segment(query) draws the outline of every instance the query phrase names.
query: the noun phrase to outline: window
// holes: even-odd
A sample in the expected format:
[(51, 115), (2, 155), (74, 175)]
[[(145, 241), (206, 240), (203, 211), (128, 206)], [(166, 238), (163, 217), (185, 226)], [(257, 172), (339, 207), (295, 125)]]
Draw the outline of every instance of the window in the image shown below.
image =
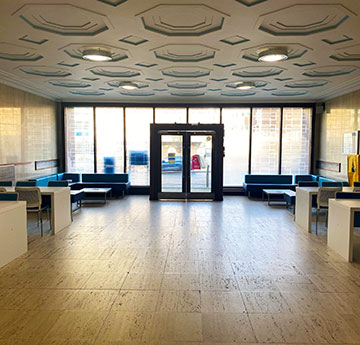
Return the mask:
[(123, 125), (124, 121), (123, 116), (123, 108), (104, 107), (96, 107), (96, 148), (97, 172), (102, 173), (120, 173), (124, 172), (124, 134)]
[(189, 123), (194, 123), (192, 124), (198, 123), (203, 124), (201, 123), (214, 124), (219, 124), (220, 122), (220, 108), (189, 108)]
[(224, 139), (225, 154), (224, 163), (224, 186), (242, 186), (244, 181), (244, 175), (248, 174), (249, 150), (250, 122), (250, 108), (223, 108), (222, 113), (222, 121), (224, 125), (225, 134)]
[(155, 111), (155, 122), (158, 123), (166, 123), (164, 124), (171, 123), (186, 123), (186, 112), (187, 114), (186, 108), (156, 108)]
[(149, 185), (149, 168), (150, 136), (150, 125), (153, 121), (153, 108), (135, 108), (130, 107), (125, 109), (126, 123), (126, 137), (127, 159), (127, 171), (130, 176), (130, 181), (132, 185)]
[(283, 111), (282, 148), (282, 159), (281, 174), (308, 174), (310, 171), (310, 161), (311, 139), (312, 108), (284, 108)]
[(65, 149), (66, 153), (66, 170), (70, 172), (94, 172), (94, 116), (92, 107), (77, 107), (75, 108), (65, 108), (65, 127), (66, 145)]
[(252, 131), (251, 171), (252, 174), (278, 174), (279, 170), (280, 128), (281, 112), (280, 108), (253, 108)]

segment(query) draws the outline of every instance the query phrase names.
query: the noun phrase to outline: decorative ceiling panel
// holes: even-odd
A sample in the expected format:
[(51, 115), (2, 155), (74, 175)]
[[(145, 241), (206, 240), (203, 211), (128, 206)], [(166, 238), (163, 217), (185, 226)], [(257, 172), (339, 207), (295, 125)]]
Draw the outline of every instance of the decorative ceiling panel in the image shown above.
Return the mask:
[(140, 17), (145, 29), (168, 36), (200, 36), (215, 31), (221, 30), (227, 15), (215, 9), (203, 4), (161, 4), (147, 10), (139, 14)]
[[(157, 0), (68, 0), (64, 2), (53, 0), (33, 2), (26, 0), (2, 0), (0, 4), (0, 19), (4, 30), (0, 30), (0, 82), (52, 99), (72, 102), (78, 100), (89, 102), (96, 98), (99, 102), (170, 103), (204, 103), (269, 102), (273, 99), (277, 102), (306, 102), (321, 101), (360, 89), (360, 32), (359, 27), (360, 1), (350, 0), (282, 0), (232, 0), (220, 2), (213, 0), (198, 2), (191, 0), (161, 2)], [(275, 47), (286, 48), (289, 57), (286, 61), (269, 63), (258, 61), (258, 50)], [(107, 62), (96, 62), (86, 61), (82, 58), (84, 50), (106, 51), (114, 60)], [(137, 81), (142, 87), (136, 90), (128, 91), (119, 88), (120, 81)], [(240, 82), (255, 82), (255, 89), (245, 92), (235, 87)]]
[(200, 62), (206, 60), (215, 58), (216, 49), (200, 44), (168, 44), (154, 49), (154, 53), (157, 58), (169, 61), (178, 62)]
[(270, 12), (261, 16), (261, 22), (259, 29), (275, 36), (304, 36), (314, 34), (325, 31), (334, 30), (347, 20), (354, 14), (341, 4), (330, 4), (332, 3), (316, 4), (298, 4)]
[(265, 43), (267, 44), (263, 44), (252, 47), (247, 48), (242, 50), (242, 55), (243, 59), (249, 60), (251, 61), (258, 62), (258, 51), (268, 47), (273, 47), (275, 48), (280, 47), (284, 47), (284, 45), (287, 49), (288, 55), (288, 59), (290, 60), (300, 58), (304, 56), (307, 52), (312, 50), (312, 49), (308, 47), (301, 44), (295, 43)]
[(309, 77), (317, 77), (315, 78), (324, 77), (336, 77), (346, 75), (353, 73), (358, 70), (358, 68), (354, 66), (341, 66), (337, 65), (335, 66), (325, 66), (312, 69), (309, 69), (304, 72), (303, 75)]
[(24, 73), (30, 75), (42, 77), (66, 77), (71, 75), (71, 73), (67, 70), (50, 66), (19, 66), (18, 69), (19, 70)]
[(120, 66), (98, 66), (94, 67), (91, 67), (89, 70), (92, 74), (100, 76), (116, 78), (133, 78), (141, 75), (141, 71), (131, 68), (124, 67)]
[(106, 16), (71, 4), (53, 4), (26, 4), (14, 13), (31, 27), (37, 29), (61, 35), (72, 36), (94, 36), (103, 32), (109, 29), (109, 24)]
[(210, 75), (211, 71), (212, 70), (202, 67), (186, 67), (182, 66), (180, 67), (169, 67), (161, 71), (164, 76), (166, 76), (178, 78), (192, 78), (205, 77)]
[(22, 46), (4, 42), (0, 42), (0, 59), (8, 60), (13, 61), (37, 61), (43, 58), (43, 56), (37, 53), (35, 49), (29, 48)]
[(263, 65), (263, 66), (250, 67), (246, 67), (234, 70), (232, 71), (232, 75), (244, 78), (262, 78), (274, 76), (279, 75), (285, 71), (285, 68), (274, 66)]
[[(109, 85), (109, 86), (119, 88), (124, 81), (125, 80), (112, 80), (106, 83)], [(138, 81), (131, 81), (137, 84), (138, 89), (141, 89), (149, 87), (149, 84), (144, 82)]]
[(112, 62), (117, 62), (122, 60), (127, 59), (129, 54), (127, 50), (122, 49), (118, 47), (113, 46), (100, 43), (90, 43), (92, 44), (84, 43), (72, 43), (60, 48), (59, 49), (64, 51), (67, 55), (73, 58), (83, 60), (83, 54), (85, 50), (94, 49), (103, 49), (111, 53)]

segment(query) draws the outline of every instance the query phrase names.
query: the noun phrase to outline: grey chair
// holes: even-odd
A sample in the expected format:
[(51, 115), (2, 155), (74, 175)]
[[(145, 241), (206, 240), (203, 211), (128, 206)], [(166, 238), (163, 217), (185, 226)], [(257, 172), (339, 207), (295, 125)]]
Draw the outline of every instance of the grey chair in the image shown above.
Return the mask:
[(3, 192), (1, 193), (0, 194), (0, 201), (17, 201), (19, 196), (18, 193), (14, 192)]
[(36, 185), (36, 181), (20, 181), (16, 182), (16, 187), (35, 187)]
[(11, 187), (12, 185), (12, 181), (0, 181), (0, 186), (5, 187)]
[(328, 210), (329, 199), (335, 199), (336, 197), (336, 193), (342, 191), (342, 187), (320, 187), (318, 191), (317, 197), (316, 218), (316, 235), (318, 232), (318, 215), (321, 210), (325, 210), (326, 212), (326, 225), (327, 223), (328, 214), (327, 210)]
[(54, 180), (56, 181), (49, 181), (48, 183), (48, 187), (67, 187), (69, 186), (69, 182), (66, 180), (58, 180), (60, 181)]
[(19, 200), (26, 201), (27, 212), (32, 213), (37, 213), (38, 225), (40, 220), (41, 230), (41, 236), (43, 236), (43, 219), (42, 214), (44, 210), (47, 210), (48, 218), (51, 227), (50, 208), (47, 206), (42, 207), (42, 199), (39, 187), (15, 187), (15, 191), (19, 194)]
[(343, 183), (341, 182), (334, 182), (324, 181), (321, 186), (324, 187), (343, 187)]

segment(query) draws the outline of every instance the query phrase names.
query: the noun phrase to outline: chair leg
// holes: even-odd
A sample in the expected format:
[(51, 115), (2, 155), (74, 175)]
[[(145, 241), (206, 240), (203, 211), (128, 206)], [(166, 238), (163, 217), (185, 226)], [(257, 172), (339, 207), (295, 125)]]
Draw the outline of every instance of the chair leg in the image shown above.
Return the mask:
[(316, 234), (318, 234), (318, 209), (316, 209)]
[(47, 208), (47, 214), (50, 225), (50, 231), (52, 228), (52, 220), (50, 210), (50, 208)]
[(41, 237), (43, 237), (43, 222), (42, 215), (42, 211), (39, 211), (38, 214), (40, 217), (41, 232)]
[(37, 225), (39, 228), (40, 216), (39, 212), (38, 211), (37, 218)]
[(328, 212), (326, 209), (325, 213), (326, 211), (326, 219), (325, 224), (327, 228), (328, 226)]

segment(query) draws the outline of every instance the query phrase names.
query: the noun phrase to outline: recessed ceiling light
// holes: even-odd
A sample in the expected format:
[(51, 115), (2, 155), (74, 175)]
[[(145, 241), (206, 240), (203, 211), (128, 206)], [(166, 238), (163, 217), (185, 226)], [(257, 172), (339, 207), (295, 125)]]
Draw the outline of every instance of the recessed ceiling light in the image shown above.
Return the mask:
[(82, 54), (83, 59), (91, 61), (100, 62), (102, 62), (111, 61), (112, 59), (111, 53), (109, 51), (101, 49), (87, 49), (83, 51), (83, 56)]
[(255, 83), (253, 82), (239, 82), (237, 83), (236, 84), (236, 89), (241, 90), (247, 90), (254, 89), (255, 87)]
[(288, 53), (287, 48), (283, 47), (276, 47), (274, 48), (268, 48), (258, 51), (258, 61), (263, 62), (275, 62), (284, 61), (288, 59)]
[(138, 85), (136, 83), (128, 81), (124, 81), (119, 84), (119, 88), (120, 87), (126, 90), (134, 90), (138, 88)]

